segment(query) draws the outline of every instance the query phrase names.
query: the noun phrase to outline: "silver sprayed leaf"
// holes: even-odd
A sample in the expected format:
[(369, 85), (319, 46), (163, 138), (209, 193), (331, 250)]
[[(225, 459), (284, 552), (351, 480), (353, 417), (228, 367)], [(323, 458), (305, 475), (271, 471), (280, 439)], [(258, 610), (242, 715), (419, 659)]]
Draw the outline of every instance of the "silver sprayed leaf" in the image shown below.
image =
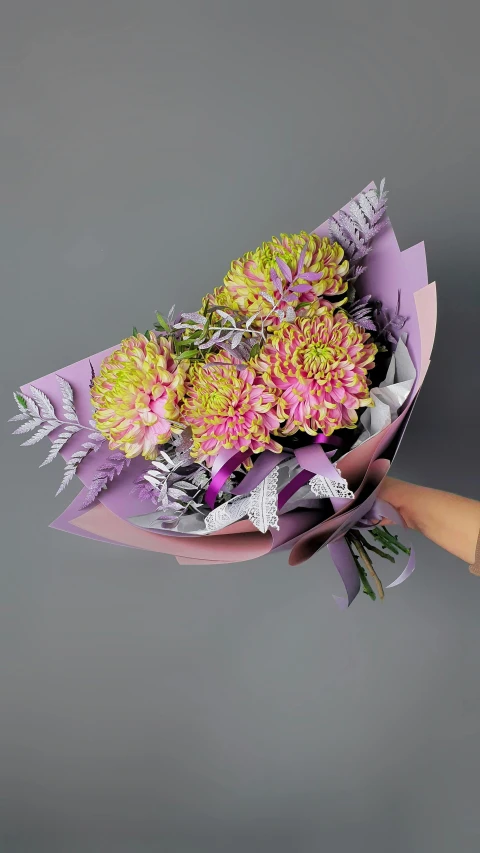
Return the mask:
[(13, 434), (15, 435), (24, 434), (33, 430), (40, 426), (42, 422), (40, 418), (34, 418), (23, 424), (21, 426), (14, 430)]
[(188, 500), (188, 495), (184, 491), (180, 489), (175, 486), (168, 488), (168, 496), (176, 500), (185, 501), (183, 500)]
[(202, 327), (206, 324), (207, 318), (203, 315), (197, 312), (192, 312), (188, 313), (184, 313), (181, 315), (183, 320), (189, 320)]
[(220, 309), (216, 309), (216, 313), (233, 326), (235, 326), (235, 321), (233, 317), (226, 312)]
[(25, 396), (24, 400), (25, 399), (27, 410), (32, 417), (37, 418), (41, 418), (39, 409), (37, 405), (34, 400), (30, 398)]
[(175, 484), (176, 487), (179, 488), (186, 490), (197, 491), (197, 487), (193, 482), (189, 482), (185, 480), (178, 480)]
[(73, 390), (69, 382), (61, 376), (57, 375), (57, 379), (61, 388), (62, 398), (62, 404), (66, 419), (69, 420), (78, 422), (78, 419), (74, 404), (74, 397)]
[(74, 434), (79, 431), (81, 427), (73, 424), (65, 427), (61, 434), (53, 441), (48, 456), (39, 467), (43, 467), (53, 461), (61, 450), (71, 437)]
[(10, 417), (9, 422), (14, 422), (27, 420), (30, 416), (29, 416), (28, 412), (24, 411), (18, 413), (11, 418)]
[(245, 324), (245, 328), (248, 329), (249, 329), (251, 325), (258, 316), (259, 312), (254, 313), (256, 314), (251, 315), (248, 319)]
[(83, 445), (82, 448), (74, 453), (67, 462), (65, 466), (63, 479), (56, 493), (56, 497), (61, 493), (73, 478), (75, 475), (78, 467), (82, 460), (86, 457), (90, 450)]
[(48, 423), (41, 428), (41, 429), (28, 439), (26, 441), (22, 442), (21, 446), (30, 446), (38, 442), (45, 437), (59, 425), (55, 424)]
[(33, 398), (39, 407), (41, 416), (46, 420), (56, 418), (55, 413), (54, 406), (44, 392), (32, 385), (30, 385), (30, 392)]
[(237, 348), (240, 343), (241, 343), (243, 334), (243, 331), (237, 331), (233, 336), (231, 340), (231, 345), (232, 349), (233, 349)]
[(263, 298), (269, 302), (270, 304), (275, 305), (275, 298), (267, 291), (261, 291), (260, 294)]
[(286, 321), (290, 322), (294, 322), (296, 318), (296, 316), (295, 309), (291, 306), (289, 305), (286, 310), (285, 317)]

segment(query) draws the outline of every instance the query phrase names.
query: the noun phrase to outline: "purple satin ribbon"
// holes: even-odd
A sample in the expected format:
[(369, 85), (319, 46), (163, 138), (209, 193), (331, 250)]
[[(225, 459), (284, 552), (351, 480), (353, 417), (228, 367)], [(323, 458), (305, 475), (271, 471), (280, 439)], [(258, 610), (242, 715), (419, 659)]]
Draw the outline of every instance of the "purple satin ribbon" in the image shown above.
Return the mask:
[(251, 456), (251, 450), (242, 451), (229, 450), (227, 451), (222, 451), (217, 458), (212, 469), (215, 473), (205, 493), (205, 501), (210, 508), (214, 508), (216, 498), (228, 478), (236, 469), (241, 463)]
[[(205, 494), (205, 500), (208, 506), (213, 509), (217, 495), (228, 478), (239, 465), (251, 455), (251, 451), (223, 450), (218, 456), (212, 468), (213, 477)], [(234, 495), (243, 495), (247, 494), (257, 487), (280, 462), (288, 458), (294, 451), (288, 449), (278, 454), (268, 450), (262, 452), (251, 469), (233, 491)], [(311, 479), (311, 473), (322, 473), (311, 468), (312, 455), (302, 451), (314, 451), (314, 445), (326, 444), (335, 447), (340, 447), (343, 443), (341, 439), (335, 436), (326, 437), (321, 433), (312, 438), (312, 443), (304, 448), (300, 448), (294, 453), (301, 467), (305, 467), (299, 459), (304, 458), (309, 465), (310, 475), (307, 479)], [(338, 479), (340, 475), (329, 462), (334, 479)], [(301, 486), (297, 485), (291, 494)], [(332, 477), (332, 473), (323, 475)], [(284, 498), (282, 506), (287, 502)], [(326, 456), (322, 451), (321, 457)]]
[[(329, 445), (335, 448), (342, 445), (342, 440), (335, 436), (326, 436), (320, 433), (314, 437), (312, 443), (294, 451), (296, 459), (302, 470), (279, 492), (278, 509), (282, 509), (288, 501), (298, 490), (312, 479), (312, 475), (319, 474), (329, 479), (337, 481), (341, 480), (341, 475), (330, 460), (336, 449), (326, 452), (320, 445)], [(342, 498), (332, 498), (331, 501), (335, 511), (344, 507), (350, 500)]]
[[(346, 609), (356, 597), (360, 590), (360, 580), (357, 567), (344, 537), (346, 531), (342, 530), (341, 535), (327, 546), (334, 563), (343, 581), (347, 594), (346, 598), (335, 596), (334, 597), (340, 609)], [(378, 521), (384, 518), (392, 521), (400, 526), (405, 527), (403, 520), (397, 511), (388, 502), (378, 499), (364, 516), (352, 526), (353, 529), (368, 530), (378, 525)], [(406, 567), (398, 577), (386, 587), (388, 589), (400, 585), (412, 574), (415, 568), (415, 554), (412, 546)]]
[[(278, 510), (282, 509), (293, 495), (302, 487), (308, 483), (312, 478), (312, 471), (303, 469), (279, 492), (278, 501)], [(337, 451), (333, 450), (325, 453), (327, 459)], [(324, 474), (324, 476), (328, 476), (332, 479), (330, 472)], [(338, 473), (335, 468), (336, 480), (338, 477)]]

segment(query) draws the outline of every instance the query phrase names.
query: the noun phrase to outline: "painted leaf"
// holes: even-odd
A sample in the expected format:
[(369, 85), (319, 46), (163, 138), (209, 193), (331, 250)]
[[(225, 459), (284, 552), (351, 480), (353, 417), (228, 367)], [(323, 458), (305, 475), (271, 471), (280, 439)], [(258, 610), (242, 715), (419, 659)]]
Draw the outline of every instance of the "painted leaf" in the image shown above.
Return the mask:
[(57, 426), (57, 424), (52, 425), (50, 424), (46, 424), (36, 433), (28, 439), (26, 441), (22, 442), (21, 446), (30, 446), (38, 442), (45, 437), (54, 430)]
[(60, 435), (52, 443), (48, 456), (39, 467), (43, 467), (51, 462), (58, 455), (60, 451), (68, 441), (72, 435), (79, 431), (81, 427), (73, 424), (65, 427)]
[(30, 392), (33, 398), (38, 405), (40, 409), (41, 416), (45, 419), (55, 418), (55, 411), (53, 405), (44, 392), (32, 385), (30, 385)]
[(78, 419), (74, 404), (74, 397), (73, 390), (69, 382), (61, 376), (57, 375), (57, 379), (61, 388), (62, 398), (62, 404), (66, 419), (78, 422)]
[(40, 418), (35, 418), (21, 425), (21, 426), (14, 430), (13, 434), (16, 435), (23, 434), (31, 431), (40, 426), (42, 422)]

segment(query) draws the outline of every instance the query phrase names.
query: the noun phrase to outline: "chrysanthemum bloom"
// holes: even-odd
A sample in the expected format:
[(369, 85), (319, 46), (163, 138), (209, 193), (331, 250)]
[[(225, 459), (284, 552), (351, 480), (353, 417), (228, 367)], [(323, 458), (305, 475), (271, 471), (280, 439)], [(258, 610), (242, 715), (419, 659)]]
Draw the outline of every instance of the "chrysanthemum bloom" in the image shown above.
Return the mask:
[[(272, 312), (272, 303), (262, 293), (268, 293), (280, 310), (286, 311), (289, 305), (295, 308), (301, 303), (309, 303), (296, 311), (299, 316), (313, 316), (322, 305), (321, 296), (332, 296), (344, 293), (348, 286), (344, 279), (350, 266), (344, 256), (344, 251), (338, 243), (333, 243), (326, 237), (301, 232), (293, 235), (283, 234), (233, 262), (222, 287), (216, 289), (210, 299), (213, 303), (249, 314), (259, 314), (255, 325)], [(270, 327), (278, 326), (280, 321), (274, 314), (269, 322)], [(281, 289), (289, 291), (287, 298), (282, 298)]]
[(323, 307), (315, 319), (300, 318), (293, 323), (283, 323), (268, 339), (254, 363), (266, 385), (273, 389), (284, 405), (287, 419), (279, 431), (283, 436), (302, 430), (313, 436), (321, 430), (327, 436), (337, 429), (353, 427), (357, 424), (359, 407), (374, 405), (368, 390), (368, 371), (372, 369), (377, 348), (363, 329), (351, 322), (343, 311), (333, 312), (332, 308)]
[(154, 459), (157, 454), (157, 445), (167, 442), (173, 433), (182, 430), (171, 421), (177, 421), (180, 414), (179, 404), (184, 394), (184, 389), (187, 363), (176, 363), (172, 355), (171, 345), (166, 338), (156, 336), (155, 332), (151, 331), (148, 338), (141, 334), (125, 339), (119, 348), (103, 361), (99, 375), (93, 380), (91, 398), (95, 411), (93, 417), (100, 432), (108, 439), (110, 449), (120, 449), (129, 459), (141, 455), (148, 459)]
[(213, 463), (215, 456), (224, 448), (257, 453), (267, 449), (281, 453), (282, 447), (270, 434), (278, 428), (283, 417), (283, 406), (273, 391), (266, 388), (262, 381), (250, 367), (238, 370), (233, 359), (227, 352), (207, 355), (207, 365), (195, 364), (191, 366), (182, 412), (182, 421), (191, 427), (193, 439), (192, 456), (209, 465)]

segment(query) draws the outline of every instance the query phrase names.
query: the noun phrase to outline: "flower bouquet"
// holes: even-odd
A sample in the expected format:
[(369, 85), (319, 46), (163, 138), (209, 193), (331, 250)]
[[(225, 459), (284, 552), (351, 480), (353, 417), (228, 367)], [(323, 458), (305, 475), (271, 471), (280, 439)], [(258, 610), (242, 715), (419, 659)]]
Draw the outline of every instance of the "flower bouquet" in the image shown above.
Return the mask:
[(414, 569), (413, 553), (379, 523), (382, 518), (402, 521), (376, 496), (396, 452), (426, 372), (433, 345), (436, 311), (435, 284), (428, 284), (424, 246), (419, 244), (401, 253), (386, 212), (387, 195), (383, 180), (378, 189), (372, 184), (313, 233), (283, 234), (233, 262), (222, 284), (207, 294), (196, 312), (157, 314), (153, 328), (142, 334), (135, 329), (121, 344), (35, 381), (14, 395), (18, 406), (16, 435), (31, 433), (22, 444), (31, 446), (47, 436), (52, 440), (44, 466), (60, 454), (66, 463), (58, 493), (77, 475), (84, 487), (52, 527), (108, 542), (175, 555), (180, 563), (227, 563), (257, 558), (271, 551), (288, 550), (290, 564), (297, 565), (327, 545), (346, 588), (346, 598), (337, 598), (341, 607), (350, 604), (361, 589), (373, 599), (385, 595), (373, 562), (377, 556), (392, 561), (403, 551), (409, 556), (406, 568), (391, 587), (405, 579)]

